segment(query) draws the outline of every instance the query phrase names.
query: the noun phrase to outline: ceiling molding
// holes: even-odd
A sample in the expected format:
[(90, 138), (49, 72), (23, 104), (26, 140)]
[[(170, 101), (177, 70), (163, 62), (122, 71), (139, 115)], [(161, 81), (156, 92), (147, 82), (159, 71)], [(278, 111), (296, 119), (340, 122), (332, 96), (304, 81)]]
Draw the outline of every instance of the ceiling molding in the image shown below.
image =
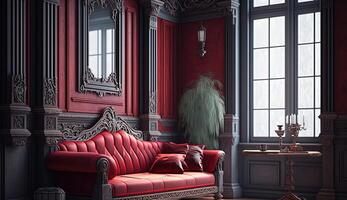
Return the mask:
[(239, 7), (239, 0), (163, 0), (164, 4), (163, 8), (159, 16), (170, 21), (178, 22), (199, 21), (197, 20), (207, 19), (225, 16)]

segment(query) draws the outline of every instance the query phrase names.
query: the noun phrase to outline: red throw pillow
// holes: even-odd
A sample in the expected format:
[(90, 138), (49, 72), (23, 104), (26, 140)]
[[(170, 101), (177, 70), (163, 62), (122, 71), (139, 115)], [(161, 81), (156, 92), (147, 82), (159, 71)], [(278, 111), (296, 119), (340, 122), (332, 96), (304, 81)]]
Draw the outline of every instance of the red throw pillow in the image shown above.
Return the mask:
[(186, 143), (182, 144), (178, 144), (171, 142), (167, 142), (169, 143), (164, 143), (164, 147), (163, 152), (166, 153), (171, 153), (182, 154), (186, 154), (188, 151), (188, 144)]
[(184, 172), (184, 168), (187, 168), (187, 166), (184, 160), (186, 156), (183, 154), (158, 154), (154, 162), (151, 167), (150, 172), (153, 173), (166, 173), (179, 174), (183, 174)]
[(202, 172), (203, 170), (203, 166), (202, 162), (203, 158), (203, 148), (206, 146), (202, 145), (189, 145), (189, 149), (186, 155), (185, 161), (187, 165), (187, 168), (184, 168), (188, 171), (195, 171)]

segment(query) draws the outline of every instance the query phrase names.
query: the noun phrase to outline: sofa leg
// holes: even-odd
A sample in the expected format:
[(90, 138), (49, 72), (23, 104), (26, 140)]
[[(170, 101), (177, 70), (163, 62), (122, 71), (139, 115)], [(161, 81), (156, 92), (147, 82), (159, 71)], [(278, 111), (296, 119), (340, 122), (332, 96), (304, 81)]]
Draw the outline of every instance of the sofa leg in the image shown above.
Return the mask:
[(218, 200), (223, 198), (223, 197), (222, 193), (218, 192), (214, 195), (214, 199)]

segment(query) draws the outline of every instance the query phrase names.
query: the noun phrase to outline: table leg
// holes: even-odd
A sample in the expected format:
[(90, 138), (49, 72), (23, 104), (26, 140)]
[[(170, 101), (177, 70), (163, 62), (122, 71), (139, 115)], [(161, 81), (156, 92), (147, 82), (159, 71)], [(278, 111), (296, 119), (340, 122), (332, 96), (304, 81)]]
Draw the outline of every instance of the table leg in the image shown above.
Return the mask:
[(285, 189), (287, 190), (286, 194), (282, 197), (281, 196), (280, 200), (301, 200), (300, 198), (295, 195), (292, 191), (294, 190), (294, 170), (293, 166), (294, 162), (291, 158), (292, 157), (288, 156), (286, 162), (286, 168), (287, 168), (286, 172), (285, 185)]

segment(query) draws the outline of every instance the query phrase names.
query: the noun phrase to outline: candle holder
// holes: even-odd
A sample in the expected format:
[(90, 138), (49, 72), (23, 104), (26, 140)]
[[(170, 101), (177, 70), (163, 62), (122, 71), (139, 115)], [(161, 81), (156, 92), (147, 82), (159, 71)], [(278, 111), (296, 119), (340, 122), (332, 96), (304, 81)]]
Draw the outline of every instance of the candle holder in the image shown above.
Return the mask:
[(280, 152), (283, 152), (282, 145), (283, 140), (282, 138), (284, 134), (285, 130), (283, 129), (283, 125), (277, 125), (278, 129), (274, 131), (276, 132), (276, 133), (279, 137), (279, 148)]
[(303, 151), (303, 150), (302, 146), (298, 145), (297, 140), (299, 133), (302, 130), (306, 130), (305, 126), (304, 115), (303, 117), (303, 121), (302, 125), (298, 123), (298, 119), (296, 114), (290, 114), (292, 115), (288, 116), (287, 117), (286, 123), (288, 132), (291, 136), (292, 140), (292, 144), (289, 147), (289, 151)]

